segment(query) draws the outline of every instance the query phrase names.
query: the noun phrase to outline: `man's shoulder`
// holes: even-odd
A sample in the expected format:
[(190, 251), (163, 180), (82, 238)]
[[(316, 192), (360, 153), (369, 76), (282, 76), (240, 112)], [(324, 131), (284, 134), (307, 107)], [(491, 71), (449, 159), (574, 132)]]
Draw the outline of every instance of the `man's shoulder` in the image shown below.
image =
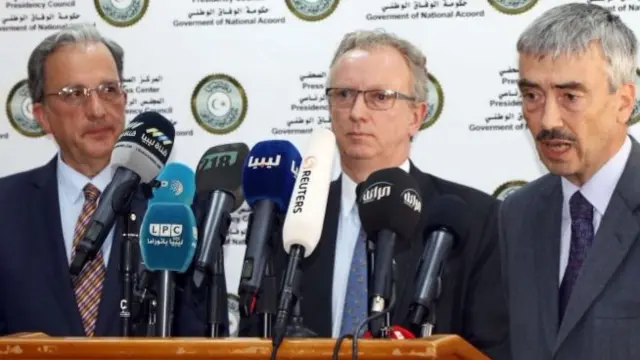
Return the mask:
[(53, 175), (52, 163), (49, 163), (42, 166), (0, 177), (0, 203), (3, 203), (5, 199), (9, 199), (15, 196), (24, 196), (24, 192), (31, 189), (49, 176)]
[(469, 205), (471, 211), (485, 213), (494, 207), (499, 201), (494, 197), (485, 192), (473, 187), (449, 180), (427, 173), (419, 172), (417, 179), (421, 182), (431, 182), (437, 193), (441, 195), (455, 195), (459, 197)]
[(507, 197), (503, 202), (503, 208), (511, 208), (515, 207), (518, 208), (530, 206), (532, 200), (541, 194), (549, 192), (558, 183), (559, 179), (557, 176), (550, 174), (546, 174), (524, 185)]

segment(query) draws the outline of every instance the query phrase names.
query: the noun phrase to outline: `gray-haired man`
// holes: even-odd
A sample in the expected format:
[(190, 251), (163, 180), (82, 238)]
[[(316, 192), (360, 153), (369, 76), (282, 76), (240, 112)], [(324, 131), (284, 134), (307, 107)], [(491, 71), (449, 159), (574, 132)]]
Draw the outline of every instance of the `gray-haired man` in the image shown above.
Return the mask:
[[(118, 319), (120, 294), (119, 263), (119, 241), (122, 230), (112, 229), (95, 259), (89, 262), (73, 282), (68, 270), (76, 242), (83, 234), (85, 225), (95, 209), (97, 200), (114, 175), (109, 165), (112, 149), (124, 126), (125, 118), (126, 93), (122, 90), (123, 50), (118, 44), (102, 37), (93, 25), (73, 25), (49, 36), (36, 46), (28, 61), (28, 82), (33, 104), (33, 113), (46, 133), (52, 135), (60, 151), (44, 166), (0, 179), (0, 335), (21, 332), (43, 332), (53, 336), (121, 336)], [(176, 307), (173, 335), (205, 335), (204, 315), (186, 295), (188, 290), (176, 297)], [(132, 202), (132, 209), (141, 218), (146, 208), (146, 199), (137, 196)]]
[(510, 309), (512, 352), (515, 359), (640, 359), (640, 289), (638, 285), (640, 270), (640, 243), (636, 242), (640, 234), (640, 146), (628, 133), (628, 122), (633, 110), (636, 93), (634, 75), (637, 64), (637, 40), (633, 33), (617, 16), (598, 6), (574, 3), (556, 7), (543, 14), (524, 31), (517, 44), (523, 114), (534, 139), (540, 158), (550, 173), (528, 184), (506, 199), (500, 210), (501, 247)]

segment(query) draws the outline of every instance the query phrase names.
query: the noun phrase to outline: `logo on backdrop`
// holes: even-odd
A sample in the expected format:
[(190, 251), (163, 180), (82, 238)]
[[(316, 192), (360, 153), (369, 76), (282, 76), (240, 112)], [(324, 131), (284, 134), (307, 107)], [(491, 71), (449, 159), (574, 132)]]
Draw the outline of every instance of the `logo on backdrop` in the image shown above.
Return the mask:
[(339, 0), (286, 0), (287, 8), (297, 17), (306, 21), (319, 21), (323, 20), (332, 14), (335, 10), (339, 3)]
[(112, 25), (118, 27), (126, 27), (131, 26), (138, 22), (145, 14), (149, 4), (149, 0), (94, 0), (94, 2), (96, 9), (103, 20)]
[(200, 126), (209, 132), (215, 134), (226, 134), (231, 132), (241, 125), (245, 118), (247, 111), (248, 103), (245, 91), (241, 84), (233, 77), (223, 74), (214, 74), (206, 77), (198, 83), (193, 92), (191, 100), (191, 107), (193, 115)]
[(32, 103), (27, 84), (27, 80), (21, 80), (9, 91), (9, 95), (6, 103), (7, 115), (10, 123), (16, 131), (25, 136), (33, 138), (43, 136), (44, 133), (37, 120), (33, 117), (32, 110)]
[(497, 10), (505, 14), (512, 15), (521, 14), (529, 10), (535, 6), (538, 0), (489, 0), (489, 3)]
[(428, 75), (427, 90), (427, 112), (420, 128), (421, 131), (433, 125), (437, 121), (441, 114), (444, 104), (444, 94), (441, 86), (437, 79), (433, 75), (429, 73)]
[(630, 121), (630, 125), (632, 125), (639, 122), (640, 120), (640, 68), (636, 69), (636, 74), (635, 81), (637, 89), (639, 89), (636, 94), (636, 99), (634, 108), (631, 117)]
[(510, 195), (517, 191), (518, 189), (527, 184), (527, 181), (519, 180), (512, 180), (505, 183), (501, 185), (494, 191), (492, 195), (496, 198), (501, 201), (505, 199)]

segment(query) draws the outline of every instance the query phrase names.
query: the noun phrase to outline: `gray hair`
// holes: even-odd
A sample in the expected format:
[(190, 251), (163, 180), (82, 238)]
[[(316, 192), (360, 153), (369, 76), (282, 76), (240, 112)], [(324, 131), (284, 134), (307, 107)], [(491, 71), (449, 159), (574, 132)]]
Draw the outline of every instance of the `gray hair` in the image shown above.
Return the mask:
[[(413, 94), (418, 102), (423, 102), (427, 100), (427, 89), (428, 75), (426, 67), (426, 58), (422, 51), (408, 41), (401, 38), (392, 33), (388, 33), (381, 29), (371, 31), (363, 30), (349, 33), (344, 36), (331, 62), (330, 67), (333, 67), (339, 58), (348, 51), (355, 49), (369, 49), (381, 46), (388, 46), (393, 48), (400, 52), (406, 60), (412, 75)], [(328, 83), (332, 80), (328, 77)]]
[(33, 102), (42, 102), (44, 98), (45, 60), (49, 56), (61, 46), (72, 44), (85, 44), (99, 42), (103, 43), (107, 47), (114, 58), (120, 80), (123, 78), (123, 62), (124, 52), (121, 46), (115, 42), (102, 36), (98, 31), (93, 24), (87, 24), (84, 23), (71, 25), (47, 37), (35, 47), (28, 60), (28, 88)]
[(620, 18), (604, 8), (596, 5), (577, 3), (572, 3), (555, 7), (545, 12), (532, 23), (522, 34), (517, 43), (517, 51), (522, 54), (549, 55), (555, 58), (564, 54), (579, 54), (584, 53), (591, 42), (598, 42), (608, 63), (608, 68), (610, 87), (613, 92), (623, 83), (634, 82), (637, 61), (638, 43), (633, 31), (626, 26)]

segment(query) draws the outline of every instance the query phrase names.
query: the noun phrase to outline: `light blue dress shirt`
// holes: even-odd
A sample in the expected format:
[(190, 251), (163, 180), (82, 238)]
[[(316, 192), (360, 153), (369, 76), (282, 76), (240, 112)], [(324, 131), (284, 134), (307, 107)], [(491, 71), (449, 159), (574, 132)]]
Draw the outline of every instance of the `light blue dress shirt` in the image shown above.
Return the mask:
[[(108, 166), (104, 169), (92, 179), (89, 178), (78, 172), (62, 161), (60, 154), (58, 154), (57, 167), (57, 180), (59, 196), (60, 216), (66, 254), (69, 265), (71, 262), (71, 257), (73, 246), (74, 233), (77, 221), (81, 213), (85, 199), (83, 189), (87, 183), (91, 182), (95, 186), (102, 192), (103, 192), (112, 179), (113, 173), (111, 166)], [(114, 229), (112, 227), (102, 247), (103, 258), (105, 263), (105, 267), (107, 267), (113, 240)]]

